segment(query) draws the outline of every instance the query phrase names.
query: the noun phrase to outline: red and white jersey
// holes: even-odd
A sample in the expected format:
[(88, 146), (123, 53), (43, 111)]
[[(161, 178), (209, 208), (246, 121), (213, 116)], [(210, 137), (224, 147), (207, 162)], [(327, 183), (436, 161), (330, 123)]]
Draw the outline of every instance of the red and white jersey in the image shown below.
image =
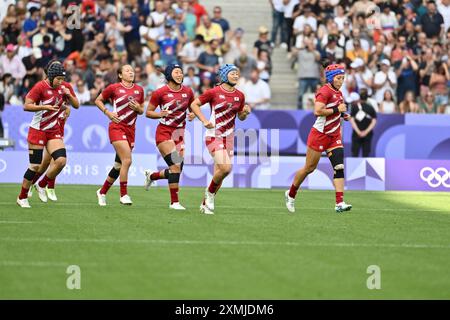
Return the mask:
[(150, 102), (153, 106), (157, 107), (159, 106), (161, 110), (169, 111), (169, 115), (163, 118), (158, 119), (160, 123), (167, 126), (176, 127), (180, 128), (185, 126), (186, 120), (187, 110), (190, 109), (190, 106), (194, 99), (194, 95), (192, 89), (186, 86), (182, 85), (178, 91), (172, 90), (167, 84), (153, 92)]
[(101, 95), (105, 101), (110, 101), (113, 106), (113, 112), (117, 112), (121, 124), (130, 126), (134, 126), (138, 115), (135, 111), (128, 106), (131, 101), (134, 100), (140, 104), (144, 103), (144, 91), (142, 87), (134, 83), (130, 88), (125, 87), (122, 83), (114, 83), (116, 84), (111, 84), (102, 91)]
[(210, 122), (215, 125), (215, 128), (206, 130), (206, 137), (220, 137), (225, 138), (234, 132), (236, 114), (243, 110), (245, 103), (245, 97), (243, 93), (237, 89), (231, 92), (224, 90), (220, 85), (208, 90), (202, 94), (199, 98), (202, 105), (208, 103), (211, 105), (211, 113)]
[(61, 85), (56, 88), (52, 88), (48, 82), (43, 80), (34, 85), (27, 95), (26, 97), (32, 100), (35, 104), (44, 105), (52, 105), (60, 107), (58, 111), (54, 111), (42, 110), (35, 113), (30, 126), (35, 129), (45, 131), (59, 130), (58, 118), (62, 116), (66, 108), (65, 104), (69, 102), (63, 91), (64, 87), (68, 88), (73, 96), (76, 96), (70, 83), (63, 81)]
[[(317, 102), (325, 103), (327, 109), (339, 106), (339, 104), (344, 103), (344, 100), (341, 92), (331, 87), (332, 86), (328, 84), (321, 87), (317, 92), (315, 98)], [(337, 131), (340, 127), (341, 113), (339, 113), (326, 116), (318, 116), (313, 126), (317, 130), (322, 133), (328, 134), (332, 134)]]

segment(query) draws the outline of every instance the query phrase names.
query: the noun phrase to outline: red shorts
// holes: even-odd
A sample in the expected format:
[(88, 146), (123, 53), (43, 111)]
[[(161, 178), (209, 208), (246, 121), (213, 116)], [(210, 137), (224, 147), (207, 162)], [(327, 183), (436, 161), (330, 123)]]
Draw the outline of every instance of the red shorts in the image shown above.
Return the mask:
[(312, 149), (316, 151), (321, 152), (325, 151), (339, 147), (343, 147), (340, 129), (338, 129), (336, 134), (332, 135), (325, 134), (320, 132), (316, 129), (312, 128), (309, 134), (307, 142), (307, 146)]
[(59, 127), (57, 125), (57, 129), (56, 129), (49, 131), (44, 131), (40, 130), (30, 127), (28, 133), (27, 141), (31, 144), (45, 146), (49, 140), (57, 139), (61, 139), (61, 141), (63, 137), (61, 135)]
[(171, 140), (175, 143), (177, 151), (183, 150), (185, 146), (184, 143), (184, 135), (185, 129), (184, 127), (180, 128), (168, 126), (161, 124), (160, 123), (157, 127), (156, 132), (155, 139), (157, 147), (160, 143)]
[(226, 138), (210, 137), (206, 137), (205, 142), (209, 152), (212, 154), (217, 151), (224, 150), (226, 150), (228, 155), (231, 157), (234, 155), (234, 138), (233, 136), (229, 136)]
[(135, 126), (129, 126), (112, 122), (109, 125), (109, 135), (110, 141), (111, 143), (115, 141), (120, 141), (124, 140), (127, 141), (131, 149), (135, 148), (134, 147), (135, 141)]

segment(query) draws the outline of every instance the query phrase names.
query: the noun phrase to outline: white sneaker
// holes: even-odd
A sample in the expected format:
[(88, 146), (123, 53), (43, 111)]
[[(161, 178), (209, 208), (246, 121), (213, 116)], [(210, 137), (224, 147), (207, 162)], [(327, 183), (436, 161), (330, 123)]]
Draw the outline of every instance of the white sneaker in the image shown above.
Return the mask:
[(180, 210), (187, 210), (178, 202), (174, 202), (173, 204), (169, 205), (170, 210), (171, 209)]
[(99, 206), (105, 206), (107, 205), (106, 200), (106, 196), (105, 194), (101, 194), (100, 191), (102, 189), (98, 189), (96, 193), (97, 194), (98, 202)]
[(214, 211), (214, 202), (215, 194), (209, 192), (207, 188), (205, 191), (205, 205), (210, 211)]
[(46, 191), (43, 187), (42, 189), (38, 184), (35, 184), (35, 188), (38, 193), (39, 199), (43, 202), (45, 203), (48, 202), (47, 193), (46, 195)]
[(32, 188), (33, 190), (34, 185), (31, 185), (28, 192), (28, 196), (26, 197), (31, 198), (33, 194)]
[(17, 203), (20, 207), (25, 208), (31, 208), (31, 207), (27, 198), (23, 199), (21, 199), (17, 198)]
[(352, 205), (348, 204), (344, 203), (346, 202), (342, 202), (340, 203), (335, 205), (335, 211), (339, 213), (345, 212), (346, 211), (350, 211), (352, 209)]
[(200, 212), (204, 214), (214, 214), (214, 212), (209, 209), (206, 205), (201, 204), (200, 207)]
[(286, 42), (285, 44), (284, 42), (280, 44), (280, 48), (285, 49), (287, 49), (288, 46)]
[(121, 197), (120, 198), (120, 203), (124, 205), (132, 205), (133, 202), (132, 201), (128, 194), (125, 195)]
[(148, 191), (150, 186), (152, 186), (154, 184), (155, 180), (152, 180), (151, 177), (152, 171), (148, 170), (145, 170), (144, 172), (145, 176), (145, 180), (144, 187), (145, 185), (145, 190)]
[(295, 211), (295, 198), (290, 197), (289, 195), (289, 191), (288, 189), (285, 193), (285, 200), (286, 206), (289, 212), (294, 213)]
[(46, 187), (45, 189), (48, 199), (49, 199), (53, 201), (57, 201), (57, 197), (55, 191), (55, 189), (50, 188)]

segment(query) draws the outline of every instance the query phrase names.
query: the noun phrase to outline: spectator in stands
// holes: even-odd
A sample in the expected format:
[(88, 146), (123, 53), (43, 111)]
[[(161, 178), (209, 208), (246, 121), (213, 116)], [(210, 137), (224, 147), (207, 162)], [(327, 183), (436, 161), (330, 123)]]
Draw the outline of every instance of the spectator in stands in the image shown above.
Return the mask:
[(269, 31), (265, 26), (260, 26), (258, 30), (259, 34), (258, 39), (255, 41), (253, 49), (253, 56), (257, 56), (258, 51), (263, 50), (267, 51), (270, 57), (272, 55), (273, 47), (273, 42), (272, 42), (268, 39), (268, 35)]
[(0, 85), (0, 93), (2, 93), (4, 100), (5, 104), (11, 103), (10, 102), (12, 97), (13, 97), (15, 89), (14, 83), (14, 79), (13, 79), (11, 74), (9, 73), (4, 73), (1, 78)]
[(25, 67), (26, 71), (26, 76), (23, 78), (29, 81), (28, 86), (31, 89), (41, 78), (43, 67), (48, 64), (42, 62), (42, 51), (38, 48), (34, 48), (31, 55), (23, 58), (22, 61)]
[(315, 48), (314, 43), (308, 38), (304, 38), (304, 48), (300, 49), (297, 54), (298, 66), (298, 71), (297, 73), (299, 81), (298, 94), (297, 109), (303, 109), (303, 97), (309, 88), (313, 92), (315, 91), (316, 87), (320, 80), (320, 67), (319, 62), (321, 57), (319, 52)]
[(448, 68), (447, 61), (441, 61), (435, 61), (435, 66), (430, 78), (429, 86), (431, 91), (435, 97), (435, 102), (439, 105), (439, 110), (443, 110), (447, 106), (449, 101), (448, 98), (449, 91), (448, 88), (448, 84), (450, 80), (450, 74)]
[(418, 65), (412, 57), (408, 54), (401, 60), (397, 62), (394, 66), (397, 77), (397, 101), (403, 101), (406, 91), (412, 91), (414, 96), (417, 91), (418, 81)]
[(239, 68), (240, 72), (241, 80), (244, 81), (249, 79), (251, 74), (252, 70), (257, 69), (257, 64), (255, 59), (246, 53), (242, 53), (236, 60), (235, 58), (234, 64)]
[(190, 42), (191, 41), (193, 40), (196, 34), (195, 29), (196, 31), (197, 25), (197, 19), (189, 2), (189, 0), (182, 0), (181, 7), (183, 11), (183, 19), (186, 30), (187, 36)]
[(374, 97), (377, 102), (380, 103), (383, 101), (385, 91), (388, 90), (392, 92), (396, 89), (397, 83), (397, 78), (395, 72), (391, 69), (391, 65), (389, 59), (383, 59), (380, 64), (380, 70), (375, 74), (373, 86), (374, 88)]
[(196, 32), (204, 37), (205, 42), (209, 42), (214, 39), (215, 40), (219, 40), (219, 43), (222, 43), (224, 38), (224, 34), (220, 25), (211, 21), (210, 17), (207, 15), (203, 15), (201, 19), (201, 25), (197, 28)]
[(200, 4), (198, 0), (190, 0), (193, 12), (197, 19), (197, 26), (201, 25), (200, 24), (201, 17), (208, 14), (207, 11), (204, 6)]
[(77, 98), (80, 104), (82, 105), (90, 103), (93, 103), (93, 100), (91, 100), (91, 95), (89, 91), (87, 86), (82, 79), (80, 79), (76, 82), (76, 86), (73, 87)]
[(361, 43), (359, 39), (354, 39), (353, 42), (353, 49), (348, 50), (346, 54), (346, 56), (350, 61), (354, 61), (357, 59), (362, 59), (362, 60), (366, 65), (368, 62), (369, 52), (363, 49), (361, 45)]
[(327, 40), (328, 40), (324, 50), (323, 58), (333, 64), (342, 62), (344, 58), (344, 52), (343, 48), (339, 47), (337, 44), (337, 40), (336, 36), (332, 35), (329, 35)]
[(58, 53), (55, 47), (51, 44), (51, 40), (48, 36), (44, 36), (43, 39), (43, 44), (39, 46), (42, 56), (42, 66), (46, 66), (51, 60), (55, 59)]
[[(199, 74), (201, 79), (205, 78), (204, 73), (208, 71), (211, 77), (217, 73), (220, 64), (219, 57), (216, 52), (219, 46), (219, 40), (210, 40), (209, 45), (204, 52), (201, 53), (197, 61), (197, 67), (199, 70)], [(213, 77), (211, 80), (214, 81)]]
[(201, 84), (199, 89), (199, 93), (200, 95), (207, 91), (208, 90), (213, 88), (214, 87), (215, 77), (213, 73), (207, 71), (207, 72), (202, 73), (201, 78), (200, 76), (201, 82)]
[(39, 32), (39, 26), (40, 14), (39, 9), (35, 7), (31, 7), (29, 10), (29, 14), (30, 14), (29, 18), (25, 20), (23, 27), (23, 30), (26, 34), (30, 41), (31, 41), (33, 36)]
[(425, 95), (424, 99), (421, 99), (419, 104), (420, 112), (421, 113), (429, 113), (434, 114), (438, 113), (439, 109), (439, 106), (435, 99), (435, 98), (434, 94), (430, 91), (425, 94)]
[[(287, 51), (290, 52), (293, 45), (295, 45), (293, 42), (294, 39), (293, 34), (293, 30), (294, 20), (297, 16), (295, 15), (298, 13), (294, 13), (296, 5), (298, 8), (299, 6), (299, 0), (285, 0), (283, 1), (284, 5), (284, 19), (286, 35)], [(300, 10), (297, 12), (300, 13)]]
[(250, 74), (249, 80), (245, 82), (242, 88), (246, 98), (246, 103), (253, 109), (266, 110), (270, 108), (270, 104), (271, 92), (269, 85), (264, 81), (260, 79), (259, 72), (257, 69), (253, 69)]
[(399, 107), (399, 111), (401, 114), (410, 113), (418, 113), (420, 110), (418, 105), (416, 102), (414, 91), (407, 91), (404, 97), (404, 100), (400, 102)]
[(164, 34), (158, 41), (158, 45), (160, 49), (161, 58), (166, 66), (170, 64), (174, 64), (178, 63), (177, 58), (177, 53), (179, 50), (180, 43), (178, 42), (178, 38), (173, 35), (173, 26), (169, 23), (165, 23), (165, 29)]
[(183, 85), (191, 87), (195, 94), (198, 94), (200, 86), (200, 79), (197, 75), (196, 77), (195, 69), (193, 66), (189, 66), (187, 70), (186, 74), (183, 81)]
[(244, 30), (241, 28), (237, 28), (227, 39), (226, 43), (222, 46), (224, 53), (225, 51), (224, 58), (224, 63), (232, 63), (242, 54), (247, 53), (247, 47), (243, 40)]
[(202, 35), (198, 34), (193, 41), (187, 42), (183, 47), (179, 53), (179, 58), (183, 65), (183, 72), (186, 74), (189, 68), (193, 67), (196, 74), (199, 72), (196, 66), (196, 63), (201, 53), (205, 51), (204, 44), (204, 39)]
[(350, 112), (351, 116), (350, 121), (353, 129), (352, 138), (352, 157), (359, 157), (360, 151), (362, 149), (362, 157), (369, 157), (371, 150), (371, 143), (373, 136), (373, 130), (376, 124), (377, 115), (375, 109), (369, 104), (361, 101), (360, 96), (355, 92), (350, 94), (351, 108)]
[(375, 45), (375, 49), (369, 56), (369, 62), (368, 66), (372, 71), (376, 72), (376, 71), (383, 60), (388, 60), (389, 62), (389, 57), (384, 51), (384, 43), (379, 41)]
[(139, 28), (140, 26), (139, 18), (133, 12), (131, 7), (125, 7), (123, 14), (123, 18), (122, 22), (126, 30), (124, 33), (124, 41), (126, 50), (128, 54), (128, 59), (130, 63), (139, 53), (141, 48)]
[(286, 37), (286, 31), (284, 28), (285, 23), (284, 22), (284, 5), (283, 0), (269, 0), (272, 7), (272, 27), (271, 42), (276, 45), (278, 32), (280, 32), (280, 42), (285, 50), (287, 48)]
[(380, 15), (380, 22), (382, 30), (383, 33), (386, 34), (394, 32), (399, 26), (398, 23), (397, 18), (394, 12), (391, 11), (390, 4), (386, 3), (383, 3), (382, 7), (382, 11)]
[(270, 60), (269, 53), (265, 50), (260, 50), (258, 53), (257, 62), (256, 60), (260, 79), (269, 83), (271, 74), (272, 72), (272, 65)]
[(32, 46), (34, 47), (38, 47), (43, 44), (43, 39), (46, 35), (49, 39), (50, 37), (50, 43), (53, 39), (53, 36), (51, 32), (49, 31), (47, 26), (45, 22), (44, 21), (40, 21), (42, 22), (39, 22), (39, 32), (35, 34), (32, 38)]
[[(363, 88), (365, 88), (368, 90), (368, 94), (371, 95), (372, 94), (373, 78), (373, 74), (371, 70), (370, 72), (370, 69), (366, 67), (366, 65), (365, 61), (361, 58), (357, 58), (350, 64), (351, 70), (349, 77), (351, 76), (355, 78), (356, 84), (357, 87), (359, 91)], [(356, 41), (355, 44), (356, 46)]]
[(437, 2), (437, 8), (438, 12), (442, 15), (444, 23), (444, 31), (449, 30), (450, 26), (450, 0), (442, 0)]
[(432, 0), (427, 2), (427, 13), (421, 16), (421, 20), (422, 30), (424, 31), (428, 38), (437, 38), (443, 35), (444, 29), (444, 20), (441, 14), (437, 10), (436, 6), (435, 1)]
[(5, 99), (3, 94), (1, 90), (0, 92), (0, 138), (3, 138), (4, 136), (4, 129), (2, 119), (2, 113), (4, 110), (5, 103)]
[(387, 89), (384, 91), (383, 100), (380, 102), (379, 107), (379, 112), (381, 113), (390, 114), (398, 112), (398, 109), (394, 100), (394, 96), (393, 91), (390, 90), (392, 89)]
[(107, 18), (107, 21), (105, 25), (105, 37), (107, 40), (112, 39), (114, 40), (114, 50), (120, 52), (124, 51), (125, 47), (124, 39), (122, 33), (126, 31), (130, 30), (130, 28), (125, 28), (121, 22), (117, 21), (117, 17), (114, 13), (110, 13)]
[[(304, 39), (308, 39), (313, 42), (314, 46), (317, 46), (318, 42), (316, 34), (309, 24), (305, 24), (302, 33), (297, 35), (296, 38), (295, 42), (296, 40), (295, 48), (300, 49), (304, 48)], [(295, 30), (294, 33), (295, 35)]]
[(12, 78), (14, 79), (14, 83), (16, 87), (16, 94), (18, 93), (19, 87), (22, 81), (26, 74), (26, 69), (21, 59), (15, 54), (16, 48), (13, 44), (8, 44), (6, 47), (6, 55), (0, 56), (0, 75), (7, 73), (11, 74)]
[(229, 36), (230, 26), (229, 21), (222, 17), (222, 8), (219, 6), (215, 6), (213, 10), (213, 18), (211, 19), (212, 23), (216, 23), (220, 25), (225, 39)]
[(352, 28), (351, 35), (345, 44), (345, 49), (348, 53), (348, 51), (353, 51), (355, 50), (354, 45), (354, 41), (359, 42), (361, 49), (368, 53), (370, 50), (370, 43), (365, 39), (361, 37), (361, 33), (360, 29), (356, 28)]

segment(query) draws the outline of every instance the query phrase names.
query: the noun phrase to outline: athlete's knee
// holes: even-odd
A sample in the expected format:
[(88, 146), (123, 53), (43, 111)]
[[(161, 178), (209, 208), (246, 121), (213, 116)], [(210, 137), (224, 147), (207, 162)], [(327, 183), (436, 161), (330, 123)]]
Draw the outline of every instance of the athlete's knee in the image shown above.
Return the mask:
[(54, 165), (59, 168), (63, 168), (66, 164), (66, 149), (64, 148), (60, 148), (52, 153), (51, 156), (52, 157), (54, 161)]
[(304, 169), (307, 175), (308, 175), (315, 171), (317, 167), (317, 164), (307, 164), (309, 165), (305, 165)]
[(230, 164), (221, 164), (223, 165), (219, 165), (219, 171), (223, 174), (221, 175), (225, 176), (229, 175), (232, 169), (232, 165)]
[(334, 179), (343, 178), (344, 178), (344, 153), (343, 148), (339, 148), (332, 150), (329, 155), (329, 158), (334, 170)]
[(122, 163), (121, 162), (119, 163), (120, 162), (115, 162), (113, 166), (114, 169), (119, 170), (120, 170)]
[(180, 173), (181, 171), (181, 164), (175, 164), (170, 167), (170, 172), (175, 173)]
[(176, 150), (165, 156), (164, 155), (164, 159), (169, 168), (175, 165), (181, 166), (181, 163), (182, 165), (184, 159), (183, 158)]
[(132, 162), (132, 158), (130, 156), (126, 156), (121, 158), (121, 166), (123, 166), (127, 167), (131, 166)]

